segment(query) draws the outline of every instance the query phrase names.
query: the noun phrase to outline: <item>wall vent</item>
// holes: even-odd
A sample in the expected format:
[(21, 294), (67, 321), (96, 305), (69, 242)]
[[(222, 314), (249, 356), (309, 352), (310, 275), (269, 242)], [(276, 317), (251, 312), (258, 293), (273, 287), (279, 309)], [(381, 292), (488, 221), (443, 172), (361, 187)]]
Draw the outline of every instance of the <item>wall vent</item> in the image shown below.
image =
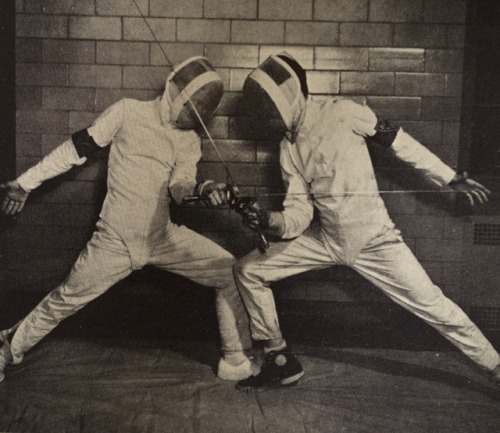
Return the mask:
[(473, 244), (475, 245), (500, 245), (500, 224), (484, 223), (474, 223)]

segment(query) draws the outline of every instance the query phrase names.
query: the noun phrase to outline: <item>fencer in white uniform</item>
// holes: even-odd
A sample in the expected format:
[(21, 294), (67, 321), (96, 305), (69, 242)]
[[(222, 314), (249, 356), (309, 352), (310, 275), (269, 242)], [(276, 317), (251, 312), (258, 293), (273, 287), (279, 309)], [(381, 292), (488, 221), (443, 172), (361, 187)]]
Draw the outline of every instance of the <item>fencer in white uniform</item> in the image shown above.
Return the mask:
[(108, 165), (107, 192), (95, 232), (63, 283), (52, 291), (16, 326), (0, 333), (0, 338), (4, 343), (0, 351), (0, 381), (6, 364), (20, 362), (24, 354), (50, 332), (65, 318), (73, 314), (133, 271), (149, 265), (180, 275), (202, 285), (216, 288), (216, 305), (223, 355), (218, 366), (218, 377), (234, 381), (249, 376), (254, 370), (244, 351), (252, 346), (247, 315), (231, 271), (235, 258), (217, 244), (184, 226), (175, 225), (170, 218), (169, 203), (172, 197), (179, 204), (186, 195), (204, 197), (214, 206), (225, 204), (227, 200), (226, 184), (209, 181), (196, 183), (197, 164), (201, 156), (201, 139), (194, 129), (202, 118), (204, 122), (215, 111), (222, 97), (222, 80), (205, 57), (193, 57), (176, 66), (167, 80), (163, 96), (151, 101), (122, 99), (103, 112), (91, 126), (74, 134), (37, 164), (15, 180), (2, 185), (7, 191), (1, 208), (8, 214), (14, 214), (22, 210), (28, 194), (46, 180), (84, 163), (93, 151), (110, 145)]
[(365, 138), (370, 138), (389, 150), (398, 158), (410, 164), (439, 186), (449, 185), (469, 198), (472, 203), (488, 201), (489, 190), (475, 181), (459, 175), (404, 131), (378, 119), (368, 106), (334, 98), (316, 100), (308, 97), (306, 73), (293, 58), (284, 53), (269, 58), (249, 75), (244, 85), (244, 97), (251, 112), (264, 114), (285, 133), (280, 145), (280, 162), (286, 193), (282, 211), (265, 211), (256, 206), (246, 214), (244, 221), (252, 228), (257, 228), (282, 239), (271, 243), (265, 254), (255, 251), (238, 261), (235, 267), (235, 276), (250, 316), (253, 339), (266, 341), (266, 360), (260, 373), (238, 383), (238, 389), (251, 390), (297, 383), (304, 374), (301, 365), (289, 349), (282, 335), (270, 283), (303, 272), (339, 264), (349, 266), (371, 282), (393, 300), (432, 326), (478, 365), (500, 377), (499, 355), (482, 333), (460, 308), (443, 294), (433, 283), (406, 244), (391, 219), (379, 194), (374, 171)]

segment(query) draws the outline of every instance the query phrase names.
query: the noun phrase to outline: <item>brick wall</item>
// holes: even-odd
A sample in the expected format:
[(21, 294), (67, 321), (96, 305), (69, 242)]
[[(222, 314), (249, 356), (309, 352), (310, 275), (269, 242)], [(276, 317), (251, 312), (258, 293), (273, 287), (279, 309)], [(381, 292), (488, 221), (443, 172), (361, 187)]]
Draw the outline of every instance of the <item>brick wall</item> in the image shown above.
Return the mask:
[[(239, 102), (241, 87), (248, 72), (270, 54), (286, 49), (307, 69), (311, 93), (319, 97), (333, 94), (368, 103), (378, 115), (398, 123), (452, 166), (457, 165), (465, 18), (465, 0), (136, 0), (170, 60), (175, 63), (191, 55), (206, 54), (223, 77), (226, 91), (220, 108), (208, 127), (243, 194), (282, 193), (275, 138), (250, 128)], [(154, 98), (162, 89), (169, 67), (132, 0), (16, 0), (17, 16), (17, 171), (23, 171), (78, 129), (85, 127), (106, 107), (124, 96), (145, 99)], [(45, 290), (57, 275), (63, 275), (92, 232), (105, 189), (106, 154), (36, 190), (25, 211), (9, 229), (0, 234), (5, 251), (4, 262), (9, 270), (8, 284)], [(461, 260), (463, 219), (452, 215), (448, 201), (439, 194), (383, 194), (391, 214), (411, 247), (435, 281), (454, 299), (460, 299), (458, 278)], [(344, 268), (298, 276), (283, 283), (291, 289), (286, 296), (311, 299), (348, 301), (354, 298), (382, 300), (374, 291), (365, 291), (366, 284)], [(254, 248), (254, 236), (240, 225), (239, 217), (226, 209), (193, 211), (177, 207), (175, 218), (221, 243), (238, 256)], [(382, 191), (422, 188), (414, 173), (376, 150), (373, 154)], [(224, 171), (208, 141), (204, 140), (204, 157), (199, 166), (200, 177), (226, 180)], [(262, 197), (265, 206), (280, 207), (280, 197)]]

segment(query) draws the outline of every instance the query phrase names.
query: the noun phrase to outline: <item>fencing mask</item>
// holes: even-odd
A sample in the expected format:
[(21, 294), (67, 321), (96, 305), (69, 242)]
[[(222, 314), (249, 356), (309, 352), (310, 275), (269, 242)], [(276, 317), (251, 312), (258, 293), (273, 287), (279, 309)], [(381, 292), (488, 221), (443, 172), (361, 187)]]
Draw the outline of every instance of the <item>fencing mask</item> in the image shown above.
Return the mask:
[[(167, 79), (165, 89), (162, 100), (162, 104), (169, 104), (170, 122), (174, 127), (181, 129), (192, 129), (200, 125), (197, 112), (204, 123), (208, 120), (211, 115), (215, 112), (221, 101), (223, 93), (223, 86), (222, 79), (207, 59), (201, 56), (198, 56), (187, 59), (178, 65), (174, 66), (173, 71)], [(162, 112), (165, 111), (166, 107), (162, 107)]]
[(245, 81), (243, 89), (243, 97), (247, 108), (252, 116), (270, 121), (285, 131), (292, 131), (298, 122), (308, 94), (305, 70), (287, 52), (269, 57), (260, 65), (249, 74)]

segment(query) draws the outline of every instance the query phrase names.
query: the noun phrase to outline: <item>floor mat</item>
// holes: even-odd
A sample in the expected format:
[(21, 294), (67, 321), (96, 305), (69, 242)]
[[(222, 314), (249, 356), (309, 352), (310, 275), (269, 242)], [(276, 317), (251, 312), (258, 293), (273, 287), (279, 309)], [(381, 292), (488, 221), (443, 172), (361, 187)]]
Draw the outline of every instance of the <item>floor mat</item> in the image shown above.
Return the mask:
[(49, 337), (27, 354), (22, 364), (8, 367), (5, 381), (0, 384), (0, 431), (31, 433), (109, 433), (113, 432), (178, 433), (235, 433), (422, 432), (479, 433), (498, 432), (500, 423), (500, 388), (496, 389), (486, 377), (457, 352), (451, 351), (440, 352), (347, 348), (294, 345), (293, 349), (303, 364), (306, 374), (299, 384), (293, 387), (254, 393), (239, 392), (234, 389), (234, 382), (226, 382), (215, 377), (213, 369), (218, 360), (217, 344), (208, 341), (172, 342), (138, 339), (74, 339)]

